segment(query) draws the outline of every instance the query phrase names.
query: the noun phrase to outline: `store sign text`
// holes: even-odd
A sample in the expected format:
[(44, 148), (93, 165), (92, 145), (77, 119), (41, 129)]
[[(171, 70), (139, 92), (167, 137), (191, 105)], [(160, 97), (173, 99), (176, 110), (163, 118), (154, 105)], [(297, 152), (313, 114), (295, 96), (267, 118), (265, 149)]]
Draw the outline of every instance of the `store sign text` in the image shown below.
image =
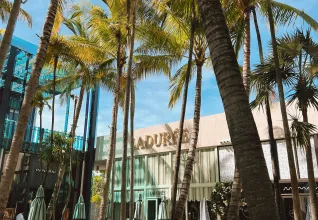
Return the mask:
[[(144, 149), (157, 147), (166, 146), (172, 146), (177, 144), (178, 139), (179, 129), (175, 129), (171, 135), (167, 132), (163, 132), (158, 134), (150, 135), (145, 135), (145, 137), (144, 138), (140, 137), (136, 140), (135, 141), (135, 148), (138, 149)], [(190, 135), (188, 129), (184, 129), (183, 132), (182, 139), (182, 143), (189, 143), (190, 139)]]
[(167, 194), (166, 193), (167, 190), (153, 189), (155, 190), (148, 190), (148, 192), (147, 196), (150, 197), (161, 197)]

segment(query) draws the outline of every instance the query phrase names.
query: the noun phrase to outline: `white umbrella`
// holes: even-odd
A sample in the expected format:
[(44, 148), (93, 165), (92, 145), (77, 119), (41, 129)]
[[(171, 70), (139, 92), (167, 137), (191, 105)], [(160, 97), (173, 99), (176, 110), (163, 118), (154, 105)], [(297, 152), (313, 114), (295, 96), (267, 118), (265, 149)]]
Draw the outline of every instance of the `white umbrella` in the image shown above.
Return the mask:
[(200, 220), (210, 220), (209, 211), (208, 213), (208, 208), (205, 198), (201, 201), (200, 202)]
[(136, 202), (136, 206), (134, 216), (134, 220), (141, 220), (142, 218), (142, 198), (140, 192), (138, 195), (138, 201)]
[(161, 203), (160, 203), (159, 207), (158, 218), (156, 219), (161, 220), (169, 220), (169, 218), (167, 212), (167, 201), (165, 196), (164, 195)]

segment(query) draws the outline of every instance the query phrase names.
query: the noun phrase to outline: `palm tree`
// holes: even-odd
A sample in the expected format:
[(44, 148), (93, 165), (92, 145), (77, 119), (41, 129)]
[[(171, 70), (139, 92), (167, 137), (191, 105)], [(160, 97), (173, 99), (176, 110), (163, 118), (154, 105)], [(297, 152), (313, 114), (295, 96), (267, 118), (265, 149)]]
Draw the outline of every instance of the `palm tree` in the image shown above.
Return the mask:
[(58, 197), (59, 192), (65, 172), (67, 168), (67, 163), (70, 159), (68, 158), (73, 157), (71, 149), (72, 147), (72, 140), (71, 138), (67, 138), (65, 134), (63, 134), (55, 133), (53, 139), (53, 143), (49, 149), (49, 153), (51, 153), (59, 168), (58, 171), (58, 175), (49, 204), (47, 210), (46, 215), (46, 219), (48, 220), (55, 219), (55, 210), (56, 204)]
[[(99, 215), (98, 219), (103, 220), (106, 216), (105, 212), (108, 204), (109, 185), (112, 168), (114, 161), (113, 159), (116, 146), (117, 119), (119, 103), (120, 83), (122, 75), (123, 67), (125, 63), (124, 39), (124, 28), (121, 21), (117, 19), (124, 17), (124, 13), (121, 6), (119, 2), (105, 1), (105, 3), (109, 9), (112, 17), (109, 17), (102, 8), (95, 6), (91, 6), (89, 13), (90, 19), (89, 23), (93, 31), (99, 39), (102, 48), (109, 51), (111, 57), (117, 62), (116, 69), (117, 73), (116, 73), (114, 90), (113, 91), (113, 97), (112, 122), (110, 128), (110, 142), (107, 160), (106, 163), (105, 177), (103, 187), (102, 199), (100, 205)], [(115, 49), (113, 45), (117, 45)]]
[(317, 198), (316, 193), (312, 194), (312, 190), (316, 190), (315, 180), (313, 186), (311, 182), (313, 178), (309, 176), (313, 173), (313, 163), (311, 155), (312, 154), (307, 151), (311, 151), (310, 140), (310, 134), (314, 134), (317, 130), (316, 126), (304, 121), (299, 121), (298, 117), (294, 116), (291, 116), (292, 120), (291, 129), (292, 136), (294, 141), (294, 145), (303, 148), (306, 153), (307, 166), (308, 176), (310, 199), (310, 204), (311, 212), (310, 212), (312, 219), (317, 219)]
[[(308, 109), (311, 105), (314, 109), (318, 110), (318, 90), (314, 82), (315, 75), (313, 75), (307, 70), (318, 65), (316, 61), (318, 57), (314, 51), (318, 49), (318, 45), (313, 41), (310, 35), (310, 29), (305, 33), (301, 30), (297, 30), (292, 36), (286, 35), (281, 39), (279, 39), (279, 49), (289, 54), (293, 59), (294, 68), (296, 80), (292, 87), (291, 87), (288, 104), (295, 103), (301, 112), (304, 124), (308, 124)], [(316, 183), (314, 173), (312, 153), (310, 143), (310, 133), (307, 132), (305, 136), (305, 142), (300, 144), (305, 148), (308, 175), (309, 189), (312, 219), (317, 219), (318, 213), (317, 206), (318, 204), (316, 192)]]
[[(232, 37), (236, 53), (238, 53), (243, 43), (243, 51), (244, 55), (243, 64), (243, 72), (242, 70), (243, 81), (248, 93), (249, 93), (249, 80), (248, 76), (251, 72), (250, 67), (250, 44), (251, 40), (250, 27), (251, 14), (253, 14), (254, 22), (258, 13), (260, 16), (269, 17), (265, 1), (259, 0), (254, 1), (250, 0), (242, 1), (244, 0), (233, 0), (231, 1), (223, 1), (224, 7), (226, 11), (226, 16), (227, 22), (232, 33)], [(314, 19), (304, 12), (297, 9), (289, 5), (279, 2), (275, 1), (271, 1), (271, 6), (273, 7), (274, 19), (277, 24), (288, 25), (293, 23), (297, 17), (301, 18), (310, 26), (316, 30), (318, 27), (318, 23)], [(258, 28), (256, 26), (256, 31)]]
[(183, 133), (183, 128), (184, 124), (186, 107), (188, 92), (188, 87), (190, 79), (190, 73), (192, 64), (192, 60), (194, 36), (195, 27), (194, 25), (194, 21), (192, 20), (190, 41), (189, 46), (189, 55), (186, 74), (185, 76), (184, 89), (182, 103), (180, 117), (179, 126), (179, 130), (177, 144), (175, 163), (172, 192), (171, 197), (171, 209), (170, 213), (171, 219), (174, 219), (176, 215), (176, 211), (175, 209), (176, 203), (177, 191), (178, 177), (180, 164), (181, 156), (181, 149)]
[[(30, 15), (27, 12), (20, 8), (21, 7), (21, 3), (26, 3), (21, 0), (14, 0), (13, 4), (7, 0), (2, 0), (0, 6), (0, 20), (5, 21), (9, 20), (8, 21), (4, 35), (1, 42), (0, 51), (0, 75), (2, 75), (2, 71), (6, 57), (7, 54), (10, 46), (14, 31), (16, 22), (18, 18), (23, 19), (25, 19), (30, 27), (32, 26), (32, 19)], [(7, 15), (10, 14), (9, 16)]]
[(297, 220), (301, 220), (301, 215), (299, 195), (297, 178), (294, 159), (293, 155), (291, 137), (289, 128), (286, 108), (282, 78), (279, 61), (275, 31), (273, 13), (272, 15), (271, 1), (267, 0), (268, 16), (270, 27), (272, 45), (273, 51), (274, 61), (276, 73), (276, 79), (279, 95), (281, 112), (283, 121), (284, 132), (285, 136), (287, 152), (288, 159), (290, 172), (290, 176), (293, 196), (293, 202), (294, 218)]
[[(196, 78), (195, 100), (194, 107), (194, 111), (193, 124), (191, 136), (191, 140), (189, 148), (188, 155), (186, 161), (185, 170), (182, 184), (180, 190), (179, 200), (177, 204), (175, 216), (179, 219), (182, 219), (184, 208), (186, 202), (188, 197), (191, 180), (193, 172), (193, 168), (195, 161), (196, 147), (198, 139), (199, 131), (200, 116), (201, 104), (201, 98), (202, 68), (204, 64), (206, 59), (205, 55), (205, 51), (206, 47), (201, 45), (197, 42), (203, 42), (201, 41), (195, 41), (194, 45), (195, 57), (195, 62), (197, 71)], [(202, 41), (205, 42), (204, 36)], [(199, 38), (201, 37), (203, 36), (199, 36)]]
[(40, 134), (39, 148), (40, 154), (40, 162), (41, 178), (42, 178), (41, 180), (43, 181), (43, 176), (42, 172), (43, 164), (43, 157), (42, 159), (43, 151), (42, 144), (43, 140), (42, 127), (42, 115), (44, 107), (47, 106), (50, 110), (51, 108), (51, 107), (48, 102), (49, 98), (43, 96), (42, 91), (38, 91), (35, 96), (35, 97), (32, 102), (32, 107), (38, 108), (38, 112), (40, 119), (40, 130), (39, 128)]
[(134, 171), (135, 173), (134, 164), (134, 124), (135, 104), (135, 94), (134, 81), (134, 77), (132, 77), (131, 81), (131, 85), (130, 104), (130, 206), (129, 211), (130, 209), (129, 216), (130, 220), (133, 220), (134, 214)]
[[(146, 77), (150, 74), (163, 74), (168, 75), (172, 65), (181, 60), (180, 55), (174, 55), (176, 51), (180, 51), (179, 44), (177, 44), (175, 38), (158, 25), (161, 21), (154, 12), (153, 8), (149, 6), (147, 16), (142, 16), (145, 8), (147, 5), (138, 4), (136, 11), (137, 16), (136, 17), (138, 25), (136, 28), (136, 39), (141, 41), (140, 43), (134, 51), (134, 59), (135, 61), (133, 71), (137, 81)], [(105, 1), (108, 7), (110, 12), (111, 17), (105, 14), (103, 9), (95, 6), (92, 10), (91, 15), (91, 22), (92, 27), (100, 37), (105, 44), (105, 48), (108, 48), (112, 55), (117, 61), (117, 71), (122, 75), (122, 69), (126, 59), (124, 49), (126, 44), (124, 35), (125, 31), (125, 26), (121, 26), (126, 22), (118, 19), (124, 17), (126, 14), (126, 10), (123, 11), (126, 7), (118, 2)], [(99, 218), (104, 219), (107, 203), (107, 197), (109, 189), (110, 177), (114, 160), (107, 160), (106, 165), (103, 199), (101, 203)], [(110, 149), (108, 153), (108, 158), (114, 158), (115, 143), (116, 125), (119, 97), (118, 97), (113, 107), (113, 117), (110, 138)], [(118, 86), (115, 95), (122, 95), (126, 93), (120, 92), (120, 83), (118, 80)], [(117, 45), (117, 51), (111, 51), (114, 49), (113, 45)], [(112, 180), (112, 190), (114, 189), (113, 184), (113, 177)], [(158, 38), (152, 38), (155, 34)]]
[[(77, 13), (77, 8), (75, 5), (69, 19), (64, 18), (64, 23), (74, 35), (68, 37), (58, 36), (52, 37), (52, 41), (50, 53), (48, 54), (48, 58), (57, 56), (61, 57), (63, 61), (60, 65), (66, 75), (62, 78), (55, 80), (44, 87), (44, 89), (53, 88), (56, 86), (65, 93), (68, 94), (80, 84), (80, 93), (78, 98), (76, 98), (76, 104), (74, 108), (74, 115), (70, 135), (71, 140), (72, 138), (72, 146), (74, 140), (78, 121), (85, 91), (88, 91), (91, 87), (97, 83), (101, 83), (107, 90), (112, 90), (114, 86), (113, 79), (114, 75), (109, 68), (109, 65), (113, 62), (104, 51), (98, 48), (99, 46), (94, 35), (90, 31)], [(63, 216), (68, 205), (71, 191), (71, 183), (69, 182), (69, 188), (62, 216)], [(69, 171), (70, 177), (72, 170), (72, 156), (69, 159)], [(54, 69), (56, 64), (54, 59)]]
[[(131, 84), (132, 72), (133, 58), (134, 48), (135, 34), (136, 14), (136, 10), (137, 0), (134, 0), (131, 8), (131, 1), (127, 0), (126, 5), (127, 3), (127, 11), (126, 32), (127, 36), (128, 58), (128, 65), (126, 82), (125, 95), (124, 111), (123, 134), (123, 146), (122, 167), (121, 190), (121, 219), (126, 219), (126, 172), (128, 141), (128, 131), (129, 109), (130, 102), (131, 96), (130, 98)], [(131, 17), (131, 11), (132, 13), (132, 21), (130, 21)], [(131, 160), (132, 162), (134, 158), (132, 156)], [(133, 203), (133, 195), (131, 200)], [(131, 220), (134, 216), (130, 216)], [(132, 184), (130, 188), (133, 188)], [(133, 148), (133, 146), (130, 147)]]
[(251, 111), (244, 87), (240, 71), (231, 42), (230, 36), (220, 2), (219, 0), (199, 0), (199, 8), (209, 47), (214, 70), (224, 107), (236, 159), (236, 163), (240, 173), (240, 177), (249, 209), (250, 218), (263, 220), (268, 219), (278, 219), (278, 213), (275, 207), (275, 201), (261, 145), (256, 126)]
[[(194, 17), (195, 13), (195, 6), (194, 1), (188, 1), (184, 3), (180, 11), (180, 2), (166, 1), (168, 2), (158, 3), (156, 7), (158, 11), (162, 11), (165, 16), (164, 16), (162, 24), (158, 24), (161, 26), (165, 25), (165, 32), (167, 33), (171, 32), (176, 40), (175, 41), (180, 48), (183, 48), (178, 53), (183, 54), (188, 52), (188, 61), (186, 65), (182, 66), (174, 77), (171, 87), (173, 87), (170, 97), (169, 107), (173, 107), (178, 99), (179, 99), (183, 88), (183, 95), (178, 132), (178, 137), (176, 141), (176, 155), (174, 169), (174, 174), (172, 182), (171, 200), (170, 216), (173, 220), (176, 215), (176, 203), (178, 178), (181, 156), (181, 148), (186, 107), (188, 91), (188, 86), (191, 76), (191, 72), (193, 67), (193, 63), (192, 59), (193, 55), (196, 18)], [(190, 27), (186, 25), (190, 23)]]
[[(267, 119), (268, 127), (269, 140), (270, 144), (270, 149), (272, 165), (274, 188), (276, 204), (281, 213), (281, 199), (279, 187), (279, 181), (280, 177), (278, 159), (277, 144), (275, 139), (271, 114), (271, 109), (272, 97), (275, 96), (275, 92), (273, 86), (269, 84), (267, 80), (271, 76), (267, 77), (268, 72), (262, 72), (262, 71), (259, 65), (255, 70), (255, 74), (250, 76), (251, 88), (252, 90), (255, 89), (256, 95), (255, 99), (250, 103), (252, 109), (256, 108), (264, 110), (263, 108), (265, 105), (265, 110)], [(263, 61), (260, 65), (264, 64), (264, 59)]]
[[(272, 120), (270, 105), (270, 94), (272, 90), (270, 86), (265, 87), (261, 86), (258, 91), (257, 96), (263, 96), (258, 103), (259, 107), (261, 105), (265, 105), (268, 128), (269, 139), (270, 143), (270, 149), (272, 164), (273, 179), (274, 183), (274, 188), (276, 204), (280, 213), (281, 218), (283, 217), (282, 212), (281, 200), (280, 193), (279, 185), (280, 173), (278, 161), (277, 143), (276, 142), (274, 135), (274, 130)], [(252, 11), (254, 20), (254, 24), (256, 32), (258, 44), (260, 63), (263, 64), (264, 62), (264, 58), (262, 44), (261, 35), (259, 29), (256, 12), (255, 7)], [(266, 85), (268, 84), (264, 84), (262, 85)]]
[[(134, 84), (133, 65), (133, 58), (134, 46), (136, 27), (136, 14), (137, 0), (133, 0), (133, 5), (131, 9), (132, 13), (132, 17), (130, 22), (130, 0), (127, 0), (127, 22), (126, 27), (128, 35), (128, 43), (130, 43), (129, 48), (128, 68), (128, 72), (127, 76), (130, 83), (125, 83), (130, 86), (130, 90), (129, 99), (128, 103), (130, 104), (130, 195), (129, 216), (130, 220), (133, 220), (134, 216), (134, 122), (135, 100), (135, 91)], [(125, 117), (127, 117), (128, 122), (128, 113), (125, 112)], [(127, 134), (128, 132), (128, 123), (126, 123), (127, 127)], [(126, 91), (126, 99), (127, 97), (127, 89)], [(129, 28), (131, 24), (131, 29)]]
[[(257, 19), (257, 13), (266, 17), (268, 16), (266, 5), (264, 1), (240, 1), (223, 1), (226, 13), (227, 22), (230, 28), (235, 50), (237, 55), (243, 43), (244, 58), (243, 61), (243, 72), (242, 70), (243, 80), (249, 94), (250, 88), (250, 83), (248, 75), (251, 73), (250, 66), (250, 16), (253, 14), (259, 49), (260, 59), (262, 63), (263, 55)], [(306, 13), (286, 4), (275, 1), (271, 1), (271, 4), (274, 9), (275, 21), (279, 24), (291, 24), (298, 16), (304, 19), (304, 21), (314, 28), (318, 28), (318, 23)], [(228, 213), (235, 219), (238, 213), (240, 192), (239, 173), (236, 169), (233, 185), (231, 200), (235, 199), (236, 204), (231, 203), (230, 208)], [(269, 126), (269, 133), (271, 145), (271, 152), (273, 157), (273, 171), (275, 184), (276, 200), (278, 207), (280, 204), (277, 184), (279, 173), (278, 175), (276, 152), (275, 154), (276, 143), (270, 138), (272, 137), (271, 126)], [(271, 124), (270, 117), (270, 109), (266, 107), (267, 116), (268, 120), (268, 124)]]
[(46, 19), (43, 29), (43, 31), (38, 51), (33, 68), (27, 88), (26, 94), (23, 101), (16, 128), (7, 161), (5, 167), (4, 173), (1, 179), (0, 186), (0, 194), (2, 195), (0, 199), (0, 215), (3, 215), (7, 203), (14, 174), (15, 168), (17, 164), (19, 153), (27, 125), (28, 121), (32, 108), (32, 101), (35, 95), (36, 89), (38, 85), (38, 80), (45, 61), (45, 58), (50, 39), (52, 29), (59, 1), (60, 0), (51, 0)]
[[(189, 1), (186, 5), (188, 6), (187, 11), (190, 11), (191, 26), (190, 29), (190, 42), (192, 38), (192, 42), (193, 46), (190, 46), (192, 49), (194, 56), (194, 61), (191, 61), (191, 67), (187, 64), (181, 67), (171, 79), (171, 84), (170, 89), (171, 89), (169, 105), (170, 108), (174, 106), (176, 102), (180, 97), (182, 93), (182, 89), (186, 89), (188, 83), (196, 73), (197, 77), (196, 91), (195, 106), (195, 110), (192, 141), (190, 144), (188, 156), (185, 169), (185, 173), (179, 197), (179, 201), (176, 208), (171, 208), (171, 218), (177, 218), (182, 215), (184, 208), (185, 203), (187, 199), (191, 178), (193, 167), (195, 152), (196, 144), (198, 136), (198, 132), (200, 116), (201, 85), (202, 69), (203, 65), (207, 64), (207, 61), (211, 61), (206, 57), (210, 57), (206, 53), (207, 48), (207, 44), (205, 38), (200, 22), (196, 15), (197, 6), (194, 1)], [(175, 187), (178, 182), (178, 171), (175, 171), (174, 180), (173, 184)], [(188, 20), (183, 19), (184, 24), (180, 24), (180, 26), (186, 26), (185, 24)], [(172, 194), (172, 205), (175, 201), (174, 194)], [(180, 166), (180, 160), (178, 164), (176, 160), (176, 165)], [(186, 49), (189, 47), (188, 45), (184, 45)], [(178, 137), (181, 136), (179, 132)]]

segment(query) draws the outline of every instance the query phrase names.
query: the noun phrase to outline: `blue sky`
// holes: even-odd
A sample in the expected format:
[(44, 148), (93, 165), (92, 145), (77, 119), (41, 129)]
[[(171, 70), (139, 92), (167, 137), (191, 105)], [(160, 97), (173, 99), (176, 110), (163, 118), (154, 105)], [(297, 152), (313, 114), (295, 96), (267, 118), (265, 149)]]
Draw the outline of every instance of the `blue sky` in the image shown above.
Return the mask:
[[(136, 99), (135, 127), (140, 128), (158, 124), (162, 124), (179, 120), (180, 115), (181, 103), (179, 102), (174, 109), (168, 109), (169, 90), (168, 92), (169, 83), (168, 79), (163, 76), (149, 78), (144, 81), (137, 84)], [(22, 6), (33, 18), (33, 27), (29, 28), (26, 23), (18, 22), (14, 35), (32, 43), (37, 45), (39, 40), (36, 34), (40, 35), (46, 14), (49, 0), (29, 0), (26, 4)], [(201, 115), (204, 116), (223, 112), (223, 107), (214, 75), (211, 69), (205, 68), (203, 73), (202, 92), (202, 102)], [(108, 126), (111, 124), (111, 118), (112, 104), (113, 100), (111, 94), (101, 89), (100, 94), (97, 135), (109, 135), (109, 130)], [(312, 16), (316, 20), (318, 20), (318, 15), (317, 11), (318, 5), (318, 0), (281, 0), (280, 2), (286, 3), (306, 12)], [(253, 22), (251, 22), (251, 59), (252, 67), (259, 62), (257, 45), (255, 32), (253, 26)], [(267, 52), (268, 48), (267, 46), (270, 39), (268, 23), (263, 19), (259, 17), (259, 23), (263, 41), (264, 51)], [(188, 106), (187, 104), (186, 118), (190, 119), (193, 115), (195, 78), (193, 79), (189, 87)], [(58, 105), (56, 109), (56, 119), (55, 126), (56, 130), (62, 131), (64, 126), (65, 106)], [(299, 19), (299, 21), (289, 27), (277, 27), (277, 34), (278, 36), (292, 30), (295, 27), (303, 27), (303, 22)], [(77, 132), (80, 136), (83, 132), (85, 103), (84, 102)], [(44, 127), (50, 128), (50, 121), (51, 114), (49, 110), (44, 110)], [(118, 125), (118, 131), (122, 131), (122, 124), (123, 114), (120, 110)], [(101, 0), (90, 0), (94, 4), (104, 5)], [(318, 33), (316, 32), (313, 37), (318, 41)], [(0, 24), (0, 29), (5, 28), (5, 24)], [(239, 63), (242, 64), (242, 54), (239, 58)], [(73, 109), (71, 105), (70, 113), (71, 120)], [(73, 0), (74, 4), (80, 0)], [(66, 33), (64, 28), (61, 33)], [(78, 91), (73, 92), (78, 94)]]

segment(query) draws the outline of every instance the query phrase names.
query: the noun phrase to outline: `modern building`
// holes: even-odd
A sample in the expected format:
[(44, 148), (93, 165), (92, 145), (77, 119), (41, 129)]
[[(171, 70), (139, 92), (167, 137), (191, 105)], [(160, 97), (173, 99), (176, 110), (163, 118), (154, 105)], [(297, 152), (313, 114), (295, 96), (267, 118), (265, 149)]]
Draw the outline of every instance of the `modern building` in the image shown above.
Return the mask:
[[(36, 54), (37, 46), (32, 44), (14, 36), (7, 56), (4, 67), (1, 73), (0, 84), (0, 179), (8, 155), (23, 99), (32, 69), (32, 65)], [(57, 175), (56, 169), (40, 170), (39, 154), (40, 128), (36, 127), (35, 123), (37, 111), (33, 108), (28, 124), (15, 173), (14, 181), (7, 208), (14, 208), (18, 202), (24, 203), (26, 211), (30, 200), (34, 199), (37, 188), (43, 183), (40, 177), (43, 172), (47, 173), (45, 184), (46, 203), (47, 205), (52, 193)], [(85, 135), (87, 142), (83, 137), (77, 136), (74, 142), (73, 149), (80, 151), (86, 146), (85, 162), (87, 163), (84, 175), (88, 178), (91, 174), (92, 161), (94, 161), (94, 154), (95, 136), (98, 107), (98, 99), (99, 89), (97, 85), (89, 94), (86, 101), (86, 127)], [(53, 78), (52, 70), (44, 68), (39, 79), (39, 88)], [(84, 198), (90, 198), (90, 181), (86, 181), (84, 189)], [(42, 129), (43, 142), (50, 137), (51, 131), (47, 129)], [(74, 188), (74, 199), (71, 203), (77, 202), (79, 191), (79, 186), (77, 183)], [(76, 169), (73, 176), (74, 182), (78, 183), (80, 178), (81, 173)], [(67, 125), (72, 122), (68, 120), (68, 109), (65, 118), (65, 127), (64, 131), (54, 131), (54, 133), (59, 132), (67, 132)], [(57, 78), (65, 77), (63, 71), (57, 71)], [(65, 188), (68, 185), (62, 186), (61, 194), (66, 193)], [(70, 104), (70, 99), (68, 99), (67, 110)], [(52, 96), (49, 92), (43, 95)], [(57, 88), (56, 95), (61, 92)], [(64, 203), (63, 196), (60, 204)]]
[[(163, 124), (135, 130), (135, 181), (134, 191), (136, 200), (139, 193), (142, 195), (144, 207), (144, 219), (151, 220), (156, 219), (159, 204), (163, 195), (169, 198), (171, 193), (176, 146), (176, 144), (171, 137), (172, 133), (177, 134), (178, 122), (173, 123)], [(186, 206), (184, 219), (194, 219), (198, 211), (198, 201), (209, 198), (214, 187), (217, 182), (233, 181), (234, 169), (234, 155), (231, 144), (231, 141), (224, 113), (201, 117), (200, 128), (192, 180), (188, 201)], [(286, 219), (291, 219), (289, 215), (292, 209), (291, 200), (291, 191), (288, 162), (286, 148), (283, 138), (283, 131), (282, 122), (279, 105), (275, 103), (272, 108), (272, 114), (275, 137), (277, 139), (280, 175), (281, 195), (284, 201)], [(268, 168), (269, 176), (273, 177), (272, 171), (270, 149), (268, 141), (268, 128), (265, 114), (261, 111), (253, 111), (254, 117), (262, 143), (264, 154)], [(119, 219), (120, 202), (121, 173), (122, 141), (122, 136), (119, 134), (117, 138), (115, 176), (115, 192), (114, 196), (115, 206), (115, 220)], [(299, 187), (300, 195), (304, 198), (304, 212), (306, 213), (308, 191), (307, 184), (307, 172), (305, 154), (299, 147), (296, 154), (298, 163)], [(95, 160), (95, 170), (104, 170), (109, 143), (109, 136), (99, 136), (97, 140)], [(179, 185), (183, 177), (186, 154), (189, 144), (192, 127), (192, 120), (185, 120), (184, 131), (182, 150), (183, 148), (179, 179)], [(317, 158), (318, 139), (317, 135), (313, 135), (311, 139), (315, 172), (315, 176), (318, 177)], [(309, 119), (311, 123), (318, 125), (317, 113), (310, 109), (309, 112)], [(290, 106), (288, 110), (290, 114), (295, 115), (297, 112), (295, 106)], [(129, 190), (129, 173), (127, 173), (127, 190)], [(129, 171), (129, 162), (127, 162), (128, 169)]]

